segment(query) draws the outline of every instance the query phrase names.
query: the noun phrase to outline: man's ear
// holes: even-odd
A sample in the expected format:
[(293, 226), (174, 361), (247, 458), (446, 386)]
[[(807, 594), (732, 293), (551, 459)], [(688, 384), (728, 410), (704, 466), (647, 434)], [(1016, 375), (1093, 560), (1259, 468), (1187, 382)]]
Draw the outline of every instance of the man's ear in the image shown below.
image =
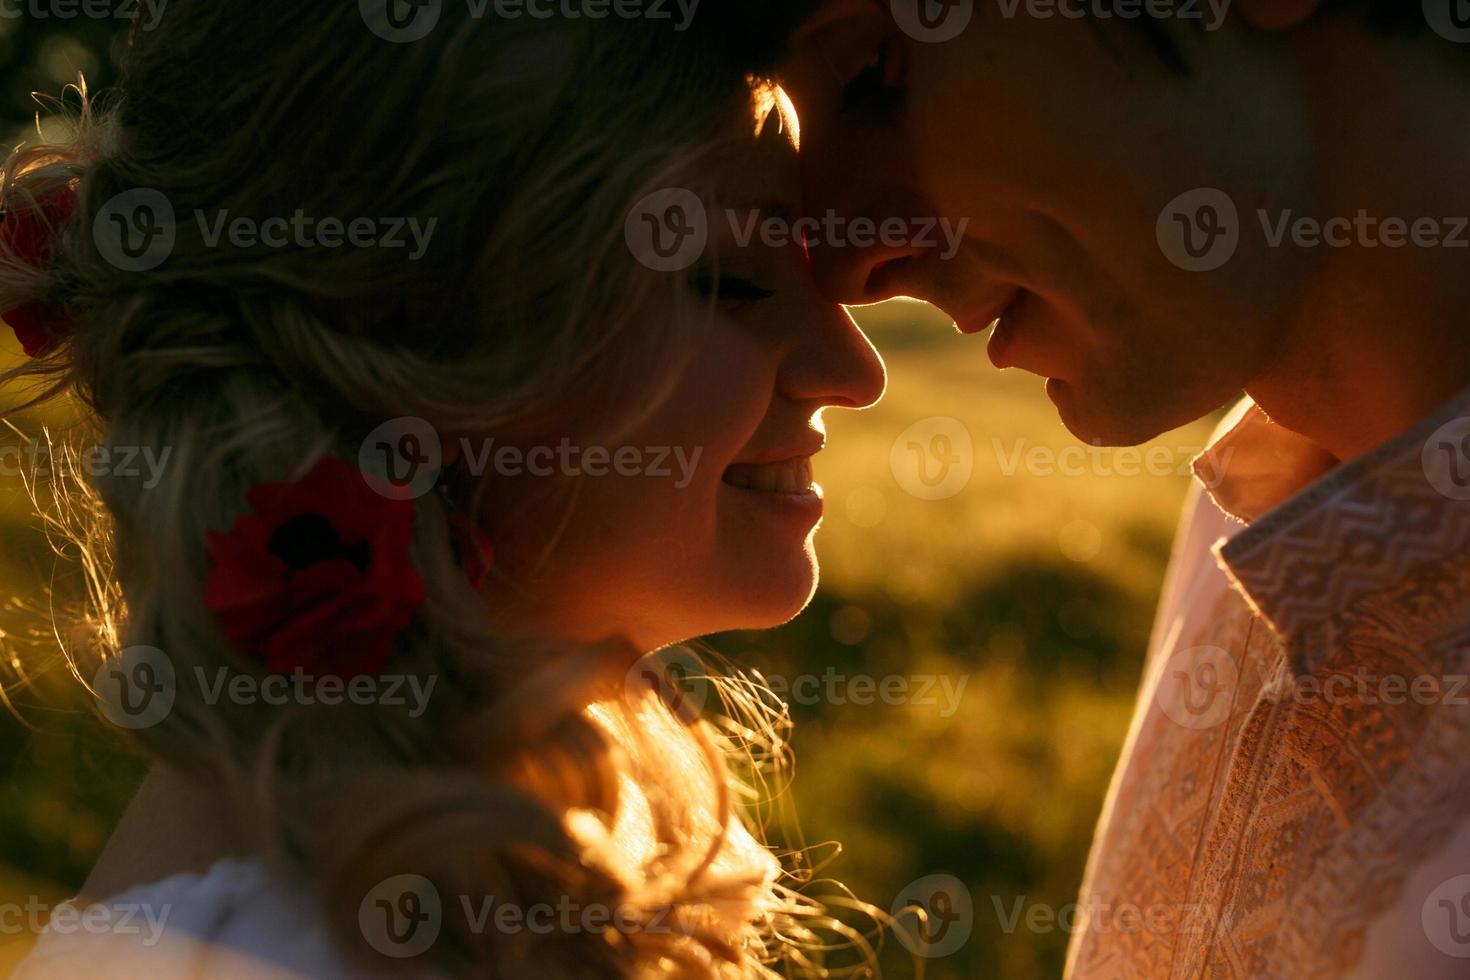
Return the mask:
[(1242, 18), (1254, 28), (1265, 31), (1285, 30), (1298, 26), (1312, 16), (1321, 5), (1321, 0), (1236, 0), (1236, 6)]

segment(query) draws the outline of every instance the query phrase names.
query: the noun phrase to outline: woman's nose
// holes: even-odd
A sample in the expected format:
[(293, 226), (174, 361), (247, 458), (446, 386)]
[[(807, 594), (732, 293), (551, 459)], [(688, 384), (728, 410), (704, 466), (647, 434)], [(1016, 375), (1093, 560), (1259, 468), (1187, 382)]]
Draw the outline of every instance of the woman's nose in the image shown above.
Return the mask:
[(781, 367), (777, 383), (784, 395), (794, 401), (811, 403), (821, 407), (865, 408), (878, 402), (886, 389), (886, 369), (878, 352), (845, 309), (821, 297), (813, 289), (810, 303), (800, 313), (803, 319), (800, 342), (791, 347)]

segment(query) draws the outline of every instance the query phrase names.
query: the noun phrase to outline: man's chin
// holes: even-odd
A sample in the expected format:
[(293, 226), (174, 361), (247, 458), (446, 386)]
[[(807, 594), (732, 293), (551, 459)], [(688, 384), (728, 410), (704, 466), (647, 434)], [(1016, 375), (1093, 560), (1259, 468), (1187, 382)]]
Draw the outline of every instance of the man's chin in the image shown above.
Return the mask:
[(1088, 392), (1071, 382), (1056, 378), (1047, 378), (1045, 384), (1047, 394), (1057, 410), (1062, 424), (1077, 440), (1090, 445), (1123, 447), (1139, 445), (1157, 437), (1170, 427), (1151, 424), (1149, 420), (1117, 411), (1118, 407), (1127, 405), (1126, 396), (1090, 397)]

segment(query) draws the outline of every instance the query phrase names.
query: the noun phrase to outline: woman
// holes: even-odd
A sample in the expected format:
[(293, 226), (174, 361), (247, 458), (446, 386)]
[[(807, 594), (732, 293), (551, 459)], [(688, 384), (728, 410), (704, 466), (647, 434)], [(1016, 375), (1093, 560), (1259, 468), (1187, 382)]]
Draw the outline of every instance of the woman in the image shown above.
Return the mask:
[[(800, 246), (742, 242), (725, 208), (770, 213), (793, 206), (793, 120), (761, 76), (792, 12), (782, 3), (708, 6), (683, 25), (650, 17), (534, 17), (506, 6), (256, 3), (174, 0), (155, 30), (133, 32), (118, 101), (83, 113), (74, 143), (24, 147), (8, 160), (0, 200), (0, 308), (33, 357), (2, 381), (82, 397), (107, 448), (145, 447), (169, 462), (154, 486), (116, 471), (93, 478), (101, 524), (78, 532), (97, 583), (97, 649), (68, 651), (108, 714), (158, 761), (83, 891), (115, 916), (107, 929), (47, 933), (20, 975), (197, 975), (756, 976), (816, 969), (820, 909), (792, 890), (804, 877), (757, 840), (742, 790), (781, 749), (781, 713), (748, 682), (727, 678), (705, 710), (642, 655), (715, 630), (776, 626), (802, 609), (816, 583), (810, 536), (821, 510), (809, 463), (821, 445), (821, 410), (869, 405), (883, 390), (882, 362), (848, 318), (813, 292)], [(648, 236), (696, 228), (690, 195), (704, 208), (710, 244), (682, 269)], [(415, 229), (417, 250), (391, 244), (402, 228)]]

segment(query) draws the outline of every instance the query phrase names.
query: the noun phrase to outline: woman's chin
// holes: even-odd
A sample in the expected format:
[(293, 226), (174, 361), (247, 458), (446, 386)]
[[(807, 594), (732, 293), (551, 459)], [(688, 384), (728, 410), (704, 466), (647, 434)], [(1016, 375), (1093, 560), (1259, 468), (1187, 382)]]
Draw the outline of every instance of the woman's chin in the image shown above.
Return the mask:
[(627, 634), (641, 649), (650, 650), (718, 633), (771, 629), (789, 622), (807, 607), (818, 585), (819, 568), (814, 554), (806, 547), (778, 558), (733, 560), (728, 557), (699, 566), (701, 574), (653, 587), (671, 600), (662, 605), (659, 616), (644, 621), (641, 628), (629, 630)]
[(738, 612), (741, 623), (726, 628), (744, 630), (767, 629), (785, 624), (801, 613), (811, 601), (819, 582), (819, 567), (814, 554), (804, 548), (800, 555), (782, 563), (772, 563), (748, 578), (748, 586), (739, 597), (732, 597), (731, 609)]

